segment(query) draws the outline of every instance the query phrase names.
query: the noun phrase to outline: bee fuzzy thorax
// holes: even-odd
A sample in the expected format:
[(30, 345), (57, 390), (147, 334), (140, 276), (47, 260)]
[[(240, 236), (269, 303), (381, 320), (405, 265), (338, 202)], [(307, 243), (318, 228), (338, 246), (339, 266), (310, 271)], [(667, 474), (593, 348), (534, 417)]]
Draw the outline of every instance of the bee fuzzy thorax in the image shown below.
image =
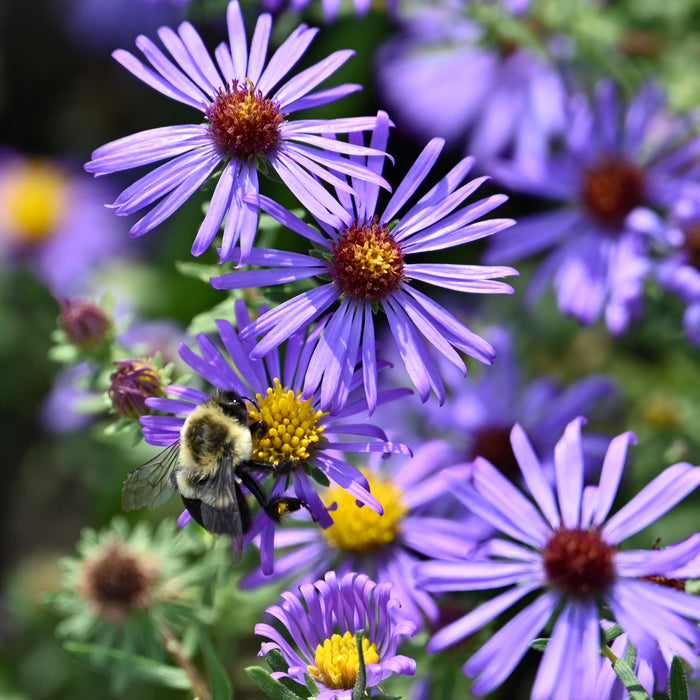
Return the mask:
[(252, 438), (249, 428), (244, 424), (231, 420), (218, 405), (206, 402), (194, 410), (188, 417), (181, 430), (180, 453), (180, 467), (187, 472), (194, 472), (201, 478), (213, 475), (219, 468), (224, 454), (229, 450), (233, 465), (250, 460), (253, 448)]

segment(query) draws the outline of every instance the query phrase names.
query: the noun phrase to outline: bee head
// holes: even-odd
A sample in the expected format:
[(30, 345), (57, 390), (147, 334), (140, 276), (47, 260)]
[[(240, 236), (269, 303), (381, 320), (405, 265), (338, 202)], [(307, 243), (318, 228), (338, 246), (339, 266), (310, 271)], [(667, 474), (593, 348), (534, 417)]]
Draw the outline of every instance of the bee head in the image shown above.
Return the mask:
[(249, 411), (247, 406), (243, 397), (233, 390), (219, 390), (216, 395), (216, 402), (220, 407), (223, 413), (229, 417), (243, 424), (247, 423)]

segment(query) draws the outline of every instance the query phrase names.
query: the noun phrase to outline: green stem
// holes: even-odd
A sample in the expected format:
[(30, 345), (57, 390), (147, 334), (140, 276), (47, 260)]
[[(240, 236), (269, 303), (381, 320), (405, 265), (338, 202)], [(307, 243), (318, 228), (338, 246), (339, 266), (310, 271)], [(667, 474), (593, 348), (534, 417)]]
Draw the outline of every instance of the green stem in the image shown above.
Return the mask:
[(211, 696), (207, 687), (197, 669), (187, 656), (179, 642), (170, 630), (162, 622), (159, 626), (159, 630), (164, 642), (165, 648), (172, 657), (178, 666), (184, 670), (188, 677), (193, 691), (196, 697), (200, 700), (211, 700)]

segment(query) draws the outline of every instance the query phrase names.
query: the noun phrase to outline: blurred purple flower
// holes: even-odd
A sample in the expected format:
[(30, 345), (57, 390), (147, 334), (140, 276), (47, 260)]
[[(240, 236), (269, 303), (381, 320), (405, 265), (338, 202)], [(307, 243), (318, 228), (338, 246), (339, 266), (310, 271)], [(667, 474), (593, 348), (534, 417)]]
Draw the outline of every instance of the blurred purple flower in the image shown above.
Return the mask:
[[(324, 318), (330, 319), (310, 360), (303, 388), (306, 396), (320, 389), (321, 408), (334, 408), (345, 403), (358, 355), (362, 356), (364, 383), (371, 411), (376, 407), (377, 383), (375, 340), (375, 310), (383, 310), (403, 363), (423, 402), (433, 389), (441, 403), (445, 399), (444, 386), (430, 352), (434, 349), (466, 373), (466, 366), (458, 350), (489, 364), (493, 358), (492, 347), (454, 316), (414, 286), (414, 281), (453, 291), (482, 294), (513, 293), (511, 286), (493, 279), (518, 274), (513, 268), (436, 263), (409, 262), (409, 256), (452, 248), (496, 233), (513, 224), (510, 219), (477, 220), (504, 202), (503, 195), (493, 195), (462, 207), (465, 201), (487, 178), (477, 178), (462, 184), (473, 164), (473, 158), (464, 158), (429, 191), (403, 214), (399, 213), (423, 182), (442, 151), (444, 141), (436, 138), (425, 147), (382, 212), (377, 206), (379, 188), (375, 184), (353, 181), (354, 193), (337, 190), (343, 216), (332, 226), (317, 218), (321, 232), (268, 198), (260, 197), (260, 208), (325, 252), (323, 257), (270, 249), (256, 249), (249, 255), (249, 262), (268, 269), (232, 272), (211, 279), (216, 289), (234, 289), (288, 283), (306, 279), (322, 280), (323, 284), (300, 294), (265, 313), (246, 330), (244, 335), (261, 334), (263, 339), (253, 351), (253, 357), (260, 357), (336, 305)], [(385, 113), (379, 113), (371, 145), (382, 151), (386, 146), (390, 122)], [(383, 167), (383, 158), (368, 158), (366, 165), (379, 174)], [(364, 165), (364, 157), (354, 162)]]
[[(273, 490), (293, 478), (294, 495), (300, 498), (323, 528), (333, 523), (303, 465), (308, 463), (367, 505), (381, 513), (382, 506), (369, 491), (367, 480), (359, 470), (346, 461), (342, 451), (353, 453), (408, 451), (404, 446), (389, 443), (381, 429), (364, 421), (367, 411), (367, 399), (359, 398), (332, 416), (319, 409), (317, 396), (302, 399), (299, 383), (303, 377), (317, 338), (303, 329), (288, 339), (284, 362), (275, 348), (258, 360), (249, 356), (256, 339), (245, 340), (228, 321), (216, 321), (225, 354), (204, 334), (197, 336), (200, 355), (181, 343), (180, 354), (185, 363), (217, 389), (232, 390), (250, 399), (250, 413), (254, 420), (265, 420), (268, 426), (268, 434), (254, 439), (254, 460), (275, 464), (288, 459), (294, 461), (292, 473), (276, 474), (273, 485)], [(150, 445), (168, 446), (178, 440), (187, 415), (211, 395), (190, 387), (171, 385), (165, 391), (176, 398), (148, 399), (147, 406), (176, 416), (151, 415), (142, 417), (143, 435)], [(236, 304), (236, 318), (239, 330), (243, 331), (251, 322), (244, 303)], [(405, 395), (406, 390), (394, 390), (380, 394), (381, 402)]]
[[(364, 472), (369, 482), (372, 494), (381, 502), (384, 512), (380, 515), (366, 507), (359, 507), (354, 498), (335, 486), (324, 494), (324, 502), (333, 508), (333, 526), (322, 531), (304, 515), (290, 517), (283, 531), (275, 534), (276, 558), (274, 571), (254, 570), (243, 578), (241, 586), (249, 588), (292, 576), (294, 583), (311, 582), (330, 569), (340, 574), (352, 571), (364, 573), (376, 580), (391, 583), (394, 596), (401, 602), (401, 613), (420, 629), (426, 616), (432, 623), (438, 619), (438, 607), (429, 594), (416, 588), (411, 570), (418, 561), (436, 558), (448, 559), (464, 557), (493, 530), (460, 507), (448, 518), (444, 517), (445, 501), (454, 501), (440, 471), (449, 464), (452, 450), (446, 442), (431, 441), (423, 444), (408, 461), (401, 458), (382, 459), (381, 455), (370, 455)], [(266, 518), (272, 527), (272, 521), (264, 512), (256, 517)]]
[(101, 183), (94, 182), (81, 171), (69, 164), (52, 158), (31, 157), (4, 148), (0, 152), (0, 256), (7, 264), (26, 263), (56, 296), (65, 297), (81, 293), (87, 289), (97, 267), (120, 257), (126, 257), (120, 224), (105, 210), (103, 203), (110, 191)]
[(123, 49), (112, 54), (128, 70), (152, 88), (205, 114), (205, 123), (162, 127), (133, 134), (98, 148), (84, 168), (90, 172), (101, 175), (168, 160), (123, 191), (112, 205), (120, 216), (133, 213), (158, 202), (130, 229), (133, 237), (145, 234), (170, 216), (199, 189), (218, 167), (223, 166), (203, 221), (192, 245), (192, 255), (199, 255), (209, 248), (223, 224), (222, 260), (231, 259), (232, 248), (240, 241), (241, 262), (246, 260), (257, 232), (258, 208), (243, 197), (259, 193), (259, 168), (270, 166), (305, 207), (331, 223), (342, 210), (318, 179), (347, 188), (331, 170), (388, 187), (385, 181), (373, 171), (338, 155), (378, 153), (328, 136), (373, 129), (377, 118), (363, 117), (287, 121), (288, 116), (300, 110), (330, 103), (361, 88), (351, 83), (311, 93), (355, 53), (349, 50), (337, 51), (276, 87), (303, 56), (318, 30), (301, 24), (265, 63), (272, 23), (270, 14), (260, 15), (249, 46), (239, 3), (231, 1), (227, 13), (229, 44), (220, 44), (215, 51), (216, 65), (195, 29), (185, 21), (177, 31), (162, 26), (157, 33), (176, 64), (147, 37), (140, 35), (135, 42), (155, 71)]
[(416, 666), (415, 660), (396, 653), (402, 637), (411, 637), (415, 632), (415, 626), (395, 613), (400, 604), (392, 595), (391, 584), (384, 582), (376, 584), (364, 574), (351, 573), (341, 576), (331, 571), (322, 580), (300, 586), (297, 594), (286, 592), (282, 594), (282, 603), (267, 608), (266, 613), (279, 623), (279, 627), (266, 623), (255, 625), (255, 633), (270, 640), (262, 645), (260, 657), (274, 649), (279, 651), (290, 668), (285, 672), (273, 672), (273, 678), (288, 677), (306, 686), (305, 674), (310, 674), (321, 691), (315, 697), (319, 700), (351, 700), (359, 668), (359, 657), (356, 650), (355, 633), (363, 631), (363, 654), (366, 665), (366, 687), (369, 691), (393, 675), (414, 675)]
[(628, 446), (635, 438), (629, 431), (613, 439), (605, 457), (598, 486), (584, 486), (581, 428), (582, 418), (570, 422), (555, 450), (556, 485), (553, 490), (522, 428), (516, 424), (511, 435), (513, 449), (534, 504), (483, 457), (474, 462), (470, 479), (465, 483), (460, 474), (451, 483), (455, 494), (471, 510), (508, 537), (489, 540), (469, 561), (420, 563), (416, 569), (417, 582), (431, 592), (509, 588), (438, 632), (427, 645), (430, 652), (441, 650), (472, 634), (527, 596), (536, 592), (536, 598), (489, 639), (463, 667), (466, 676), (477, 676), (472, 691), (478, 695), (495, 689), (507, 678), (545, 626), (554, 618), (552, 631), (532, 690), (532, 698), (566, 700), (596, 697), (594, 690), (600, 664), (600, 620), (613, 616), (642, 655), (653, 659), (660, 645), (694, 665), (700, 646), (700, 600), (695, 596), (655, 582), (652, 578), (663, 577), (699, 558), (700, 533), (666, 549), (619, 551), (619, 543), (657, 520), (700, 485), (700, 468), (683, 462), (667, 468), (626, 505), (606, 521), (618, 491)]
[(536, 300), (550, 282), (555, 286), (560, 310), (590, 325), (604, 312), (608, 328), (614, 333), (623, 333), (632, 319), (640, 313), (644, 279), (650, 270), (650, 242), (661, 233), (655, 208), (665, 212), (685, 194), (698, 191), (698, 184), (690, 169), (700, 150), (700, 141), (690, 138), (690, 124), (684, 119), (669, 116), (662, 93), (649, 83), (644, 84), (626, 108), (620, 102), (617, 86), (607, 81), (598, 84), (593, 105), (582, 95), (572, 97), (563, 148), (544, 164), (512, 161), (488, 164), (496, 179), (513, 190), (561, 202), (561, 207), (520, 219), (511, 231), (492, 241), (484, 260), (514, 261), (551, 248), (530, 284), (529, 300)]
[(475, 22), (462, 16), (463, 8), (443, 4), (421, 8), (408, 18), (401, 33), (387, 42), (378, 52), (377, 65), (380, 95), (401, 128), (406, 128), (422, 139), (437, 136), (443, 137), (452, 148), (466, 139), (464, 151), (477, 157), (483, 164), (495, 155), (513, 154), (517, 157), (538, 160), (546, 155), (549, 140), (563, 130), (565, 89), (558, 71), (531, 48), (490, 45), (484, 40), (486, 30)]
[[(337, 19), (342, 4), (342, 0), (322, 0), (312, 3), (312, 0), (262, 0), (261, 5), (264, 10), (273, 13), (278, 13), (284, 10), (289, 10), (293, 12), (301, 12), (308, 8), (311, 4), (320, 4), (325, 21), (330, 23)], [(353, 0), (353, 4), (355, 9), (355, 14), (359, 17), (365, 17), (372, 7), (377, 8), (379, 4), (375, 1), (371, 0)], [(385, 0), (387, 11), (394, 15), (400, 0)]]

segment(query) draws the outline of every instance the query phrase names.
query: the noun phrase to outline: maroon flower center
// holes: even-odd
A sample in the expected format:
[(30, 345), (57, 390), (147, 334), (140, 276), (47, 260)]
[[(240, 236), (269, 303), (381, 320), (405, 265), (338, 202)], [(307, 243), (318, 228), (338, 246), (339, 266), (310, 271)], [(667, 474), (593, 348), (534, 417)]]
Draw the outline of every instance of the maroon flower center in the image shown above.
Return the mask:
[(688, 257), (690, 264), (697, 269), (700, 270), (700, 221), (696, 221), (685, 228), (685, 239), (683, 247)]
[(512, 481), (519, 473), (519, 466), (510, 442), (510, 430), (502, 426), (483, 426), (476, 434), (468, 456), (471, 460), (479, 456), (486, 459), (508, 478)]
[(382, 299), (396, 290), (404, 276), (404, 254), (400, 245), (390, 233), (386, 224), (378, 224), (376, 216), (371, 223), (361, 225), (354, 223), (332, 247), (331, 276), (344, 294), (359, 300), (372, 301)]
[(233, 80), (226, 88), (220, 89), (218, 95), (206, 111), (211, 137), (223, 155), (235, 157), (245, 161), (266, 155), (280, 143), (280, 130), (286, 115), (281, 112), (277, 103), (263, 96), (260, 90), (255, 90), (252, 80)]
[(578, 529), (569, 529), (563, 528), (555, 533), (544, 548), (543, 555), (544, 568), (550, 582), (565, 592), (586, 596), (597, 592), (607, 587), (613, 580), (615, 575), (614, 560), (615, 548), (604, 541), (598, 530)]
[(613, 227), (621, 225), (626, 217), (631, 211), (642, 203), (644, 195), (644, 179), (643, 172), (636, 166), (620, 157), (609, 157), (602, 160), (585, 174), (583, 184), (583, 197), (585, 205), (590, 214), (602, 223)]

